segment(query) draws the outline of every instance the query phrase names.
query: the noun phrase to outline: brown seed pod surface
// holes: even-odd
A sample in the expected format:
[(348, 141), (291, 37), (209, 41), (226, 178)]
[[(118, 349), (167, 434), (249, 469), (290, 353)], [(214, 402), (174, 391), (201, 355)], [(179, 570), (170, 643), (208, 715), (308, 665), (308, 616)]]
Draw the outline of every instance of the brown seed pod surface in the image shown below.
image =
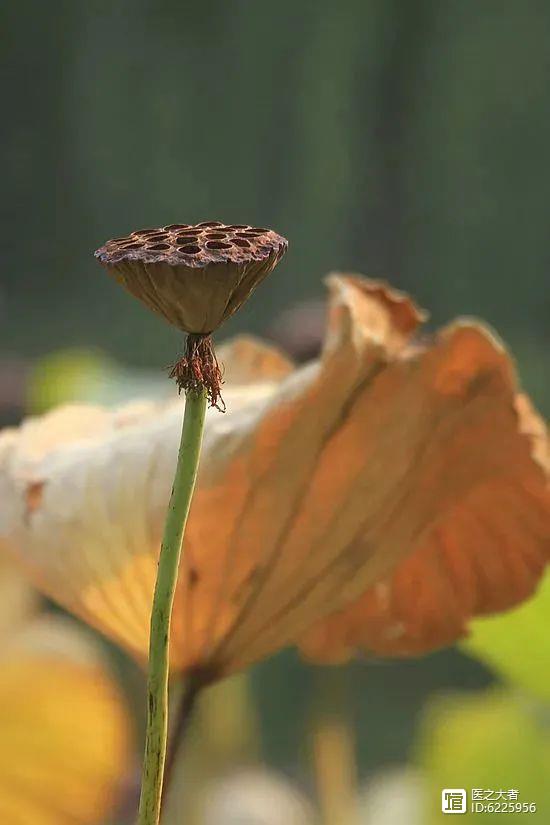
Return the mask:
[(127, 236), (110, 240), (95, 252), (95, 256), (128, 291), (175, 326), (188, 333), (207, 335), (215, 330), (244, 303), (258, 283), (271, 272), (287, 249), (287, 240), (271, 230), (243, 224), (228, 225), (218, 221), (208, 221), (193, 225), (182, 223), (156, 228), (136, 230)]

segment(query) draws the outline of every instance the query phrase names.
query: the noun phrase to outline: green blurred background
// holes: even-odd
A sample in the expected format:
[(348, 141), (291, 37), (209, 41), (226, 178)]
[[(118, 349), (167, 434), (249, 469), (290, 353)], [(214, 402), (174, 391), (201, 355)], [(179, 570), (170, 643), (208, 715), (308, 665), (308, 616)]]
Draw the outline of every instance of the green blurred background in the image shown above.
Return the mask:
[[(288, 0), (271, 3), (239, 0), (96, 2), (24, 0), (4, 6), (7, 63), (2, 145), (5, 216), (0, 292), (0, 419), (6, 424), (21, 416), (29, 396), (28, 375), (36, 375), (45, 356), (69, 349), (96, 350), (130, 369), (155, 370), (173, 360), (179, 337), (115, 286), (93, 259), (92, 251), (108, 239), (141, 227), (216, 219), (270, 226), (290, 238), (288, 257), (223, 332), (228, 335), (244, 330), (278, 337), (280, 314), (304, 301), (323, 298), (323, 275), (336, 268), (382, 277), (414, 295), (438, 325), (460, 314), (479, 315), (496, 328), (517, 356), (523, 383), (545, 413), (550, 409), (549, 290), (550, 4), (544, 0), (463, 0), (350, 0), (342, 4)], [(345, 710), (356, 745), (358, 775), (413, 759), (423, 710), (442, 689), (478, 691), (496, 678), (482, 664), (454, 650), (413, 662), (359, 662), (337, 671), (305, 667), (292, 652), (256, 667), (251, 678), (254, 706), (259, 718), (262, 758), (313, 792), (307, 730), (316, 701), (337, 715)]]

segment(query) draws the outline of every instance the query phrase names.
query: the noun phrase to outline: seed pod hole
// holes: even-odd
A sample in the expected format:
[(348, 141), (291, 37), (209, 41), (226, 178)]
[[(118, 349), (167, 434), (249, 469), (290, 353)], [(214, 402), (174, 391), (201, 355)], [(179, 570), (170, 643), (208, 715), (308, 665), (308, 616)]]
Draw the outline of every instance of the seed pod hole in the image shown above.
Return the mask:
[(143, 237), (139, 240), (146, 243), (152, 243), (167, 242), (169, 239), (166, 233), (160, 233), (158, 234), (151, 234)]
[(179, 245), (179, 244), (183, 245), (192, 243), (198, 241), (198, 236), (193, 235), (186, 236), (182, 235), (175, 238), (175, 243)]
[(207, 249), (216, 250), (231, 249), (231, 244), (220, 241), (209, 241), (205, 244)]
[(178, 251), (185, 254), (194, 255), (200, 253), (200, 246), (189, 244), (178, 248)]

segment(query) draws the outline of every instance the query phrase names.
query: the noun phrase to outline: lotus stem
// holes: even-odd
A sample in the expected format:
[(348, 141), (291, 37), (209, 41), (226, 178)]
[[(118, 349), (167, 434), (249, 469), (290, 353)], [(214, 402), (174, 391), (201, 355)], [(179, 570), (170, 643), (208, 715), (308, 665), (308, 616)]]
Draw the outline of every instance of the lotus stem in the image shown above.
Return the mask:
[(160, 819), (162, 792), (168, 733), (168, 698), (170, 623), (180, 561), (182, 541), (195, 485), (202, 441), (208, 394), (204, 390), (187, 391), (183, 424), (175, 477), (166, 519), (153, 600), (150, 628), (147, 719), (145, 750), (138, 820), (138, 825), (158, 825)]

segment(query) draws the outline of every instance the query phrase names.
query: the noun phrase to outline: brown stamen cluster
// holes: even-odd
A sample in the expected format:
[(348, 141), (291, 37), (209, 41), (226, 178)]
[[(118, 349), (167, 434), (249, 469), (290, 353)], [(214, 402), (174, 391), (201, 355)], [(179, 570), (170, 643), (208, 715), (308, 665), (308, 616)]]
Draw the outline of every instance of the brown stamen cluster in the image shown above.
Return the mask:
[(205, 335), (187, 334), (185, 354), (171, 367), (170, 377), (176, 380), (179, 391), (198, 393), (205, 389), (211, 406), (217, 408), (220, 412), (225, 412), (225, 405), (221, 396), (221, 387), (223, 375), (215, 354), (210, 336)]
[(95, 252), (96, 257), (123, 286), (152, 310), (189, 335), (185, 355), (172, 370), (180, 389), (196, 391), (200, 387), (206, 388), (212, 405), (219, 401), (221, 374), (215, 358), (209, 335), (240, 307), (260, 281), (274, 268), (287, 249), (287, 240), (271, 230), (243, 224), (227, 225), (217, 220), (195, 224), (173, 224), (157, 229), (142, 229), (109, 241)]

